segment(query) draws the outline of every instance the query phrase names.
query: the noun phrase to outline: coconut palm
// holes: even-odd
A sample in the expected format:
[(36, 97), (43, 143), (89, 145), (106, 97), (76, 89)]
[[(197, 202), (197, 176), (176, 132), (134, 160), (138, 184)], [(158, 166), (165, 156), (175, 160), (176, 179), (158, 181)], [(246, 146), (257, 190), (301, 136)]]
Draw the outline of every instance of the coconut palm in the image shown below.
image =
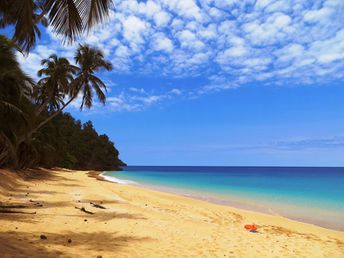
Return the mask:
[[(55, 83), (53, 87), (47, 86), (50, 90), (47, 90), (49, 96), (50, 92), (55, 93), (50, 96), (54, 99), (59, 96), (58, 93), (62, 93), (63, 97), (67, 92), (69, 96), (69, 100), (61, 105), (59, 105), (57, 110), (49, 114), (49, 116), (39, 123), (28, 132), (28, 136), (30, 137), (35, 133), (43, 126), (60, 114), (68, 105), (80, 95), (82, 98), (80, 109), (84, 107), (91, 108), (93, 101), (93, 92), (95, 92), (100, 102), (105, 104), (106, 97), (104, 91), (106, 91), (106, 86), (104, 82), (94, 74), (103, 69), (112, 70), (112, 64), (104, 59), (104, 55), (101, 50), (85, 45), (80, 44), (76, 52), (75, 60), (79, 67), (72, 66), (64, 60), (54, 56), (49, 61), (45, 61), (42, 63), (47, 65), (51, 64), (51, 70), (45, 70), (40, 73), (50, 74), (44, 81), (48, 83), (49, 79)], [(62, 75), (57, 79), (52, 78), (52, 74), (60, 74), (57, 70), (61, 67), (57, 65), (59, 59), (62, 64), (63, 77)], [(70, 80), (75, 72), (77, 70), (76, 77), (72, 80)], [(65, 78), (59, 82), (60, 77)]]
[(0, 27), (4, 27), (10, 25), (15, 25), (15, 30), (13, 38), (27, 53), (36, 42), (36, 37), (40, 37), (40, 31), (38, 26), (40, 23), (45, 26), (49, 24), (57, 34), (61, 35), (70, 42), (74, 40), (82, 33), (89, 30), (93, 26), (99, 22), (102, 22), (109, 12), (113, 0), (0, 0)]
[(30, 77), (23, 73), (16, 59), (15, 51), (17, 47), (5, 37), (0, 35), (0, 122), (0, 166), (11, 163), (17, 163), (16, 154), (17, 140), (20, 135), (23, 135), (29, 126), (30, 118), (28, 111), (30, 103), (29, 98), (33, 83)]
[(39, 115), (42, 111), (46, 109), (50, 111), (58, 110), (64, 102), (62, 101), (70, 89), (67, 89), (73, 80), (73, 75), (76, 74), (79, 68), (69, 63), (69, 61), (65, 58), (58, 57), (55, 53), (47, 59), (43, 59), (41, 64), (46, 66), (37, 72), (39, 77), (45, 76), (41, 79), (40, 79), (36, 88), (37, 101), (40, 106), (36, 112), (36, 115)]
[(80, 71), (77, 75), (71, 89), (70, 94), (73, 97), (77, 96), (80, 92), (82, 95), (82, 100), (80, 108), (82, 110), (85, 105), (88, 109), (92, 106), (93, 102), (93, 92), (95, 92), (97, 96), (99, 101), (104, 104), (106, 100), (106, 97), (104, 91), (106, 91), (106, 86), (102, 80), (95, 75), (95, 73), (102, 69), (106, 69), (108, 71), (112, 71), (112, 64), (104, 59), (104, 55), (102, 51), (96, 48), (91, 47), (88, 45), (82, 45), (80, 44), (77, 50), (75, 58), (76, 63), (80, 66)]
[(17, 60), (15, 51), (18, 49), (17, 45), (12, 42), (4, 36), (0, 34), (0, 81), (1, 85), (0, 90), (0, 97), (2, 100), (2, 104), (4, 100), (14, 101), (18, 101), (21, 96), (26, 95), (30, 92), (33, 82), (31, 78), (24, 73), (21, 69), (19, 64)]

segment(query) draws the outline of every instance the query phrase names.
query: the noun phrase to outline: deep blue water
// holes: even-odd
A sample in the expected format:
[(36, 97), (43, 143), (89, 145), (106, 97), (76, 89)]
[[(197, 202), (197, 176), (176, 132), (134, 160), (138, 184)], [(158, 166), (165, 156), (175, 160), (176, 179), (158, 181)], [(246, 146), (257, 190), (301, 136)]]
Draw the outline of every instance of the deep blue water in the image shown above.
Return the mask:
[(249, 207), (268, 211), (300, 220), (331, 227), (337, 223), (341, 224), (340, 228), (344, 230), (344, 168), (304, 167), (184, 167), (169, 167), (127, 166), (120, 172), (106, 172), (105, 176), (113, 176), (119, 179), (133, 181), (142, 185), (164, 187), (169, 190), (176, 189), (185, 194), (232, 203), (241, 204), (240, 207)]

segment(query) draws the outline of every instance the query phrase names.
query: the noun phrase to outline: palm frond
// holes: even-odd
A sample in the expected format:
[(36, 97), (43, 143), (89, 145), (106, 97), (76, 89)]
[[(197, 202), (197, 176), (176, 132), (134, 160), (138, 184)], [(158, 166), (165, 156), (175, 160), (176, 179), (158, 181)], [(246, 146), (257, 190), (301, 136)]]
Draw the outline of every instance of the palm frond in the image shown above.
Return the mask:
[(39, 38), (40, 34), (38, 27), (36, 25), (35, 20), (36, 14), (35, 16), (35, 11), (37, 8), (33, 0), (23, 0), (21, 1), (14, 1), (19, 3), (15, 15), (16, 19), (15, 24), (15, 31), (13, 37), (15, 40), (25, 52), (28, 52), (30, 48), (35, 45), (36, 41), (36, 33)]
[(0, 100), (0, 110), (3, 109), (7, 109), (8, 111), (20, 116), (27, 125), (28, 123), (28, 115), (21, 109), (15, 105), (11, 103), (4, 100)]
[(107, 17), (109, 13), (109, 9), (110, 9), (112, 5), (112, 1), (110, 0), (91, 0), (89, 6), (89, 8), (87, 8), (88, 14), (86, 25), (87, 30), (89, 31), (95, 24), (103, 22), (106, 17)]
[(48, 15), (49, 17), (50, 24), (53, 28), (54, 32), (64, 35), (69, 42), (73, 41), (74, 39), (82, 33), (83, 29), (82, 19), (79, 12), (78, 7), (81, 0), (61, 0), (57, 1), (53, 0), (47, 0), (45, 4), (45, 8), (50, 11)]

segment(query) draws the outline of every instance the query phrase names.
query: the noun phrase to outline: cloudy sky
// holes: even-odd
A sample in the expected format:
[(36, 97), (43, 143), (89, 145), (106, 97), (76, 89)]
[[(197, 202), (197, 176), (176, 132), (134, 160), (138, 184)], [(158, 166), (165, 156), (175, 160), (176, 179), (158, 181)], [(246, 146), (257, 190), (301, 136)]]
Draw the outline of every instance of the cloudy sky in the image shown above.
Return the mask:
[[(78, 101), (68, 110), (81, 121), (92, 120), (97, 130), (102, 133), (107, 133), (120, 150), (122, 159), (132, 165), (338, 165), (344, 165), (344, 0), (152, 0), (146, 1), (126, 0), (114, 0), (114, 8), (107, 22), (80, 38), (79, 42), (85, 42), (101, 48), (114, 66), (114, 71), (100, 74), (109, 88), (106, 106), (97, 104), (89, 111), (78, 112)], [(34, 77), (40, 66), (40, 60), (52, 53), (72, 58), (77, 44), (65, 45), (48, 27), (36, 47), (28, 57), (18, 56), (24, 69)]]

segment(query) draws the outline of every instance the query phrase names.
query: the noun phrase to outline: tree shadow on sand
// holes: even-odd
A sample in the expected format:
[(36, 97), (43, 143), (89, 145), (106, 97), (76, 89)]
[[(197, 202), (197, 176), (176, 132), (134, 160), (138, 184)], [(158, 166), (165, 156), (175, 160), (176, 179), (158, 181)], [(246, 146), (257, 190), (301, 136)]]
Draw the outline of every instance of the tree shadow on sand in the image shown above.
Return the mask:
[[(64, 177), (60, 176), (54, 171), (43, 169), (29, 169), (20, 171), (16, 171), (0, 170), (0, 174), (2, 179), (0, 183), (0, 192), (3, 192), (5, 194), (10, 191), (17, 192), (28, 192), (29, 188), (33, 192), (35, 191), (31, 189), (35, 187), (33, 186), (29, 187), (29, 186), (23, 184), (23, 180), (24, 181), (35, 184), (37, 181), (37, 183), (49, 181), (53, 184), (55, 183), (61, 185), (61, 181), (69, 181), (66, 183), (62, 183), (65, 186), (73, 187), (75, 186), (79, 186), (81, 185), (74, 183), (78, 181), (68, 177)], [(41, 191), (36, 191), (36, 193), (41, 193)], [(45, 192), (48, 193), (48, 191)]]
[[(90, 233), (82, 232), (84, 233), (76, 233), (69, 231), (67, 231), (61, 234), (49, 233), (43, 233), (48, 238), (45, 240), (40, 239), (40, 233), (30, 233), (14, 231), (9, 231), (0, 233), (0, 248), (2, 257), (46, 257), (46, 258), (63, 256), (66, 257), (69, 255), (60, 250), (65, 246), (72, 248), (77, 246), (80, 249), (86, 253), (80, 254), (81, 258), (88, 256), (87, 251), (91, 251), (98, 252), (100, 256), (104, 252), (111, 252), (115, 255), (119, 251), (124, 248), (139, 242), (146, 241), (154, 241), (154, 239), (146, 237), (139, 237), (122, 235), (118, 235), (118, 233), (108, 233), (104, 232)], [(69, 238), (72, 242), (68, 242)]]
[[(66, 180), (73, 182), (74, 180), (74, 182), (78, 181), (70, 178), (59, 176), (57, 171), (46, 169), (41, 168), (39, 169), (28, 169), (21, 171), (15, 172), (22, 178), (26, 181), (42, 181), (46, 180), (53, 181), (60, 181), (61, 179)], [(75, 173), (71, 171), (69, 172), (66, 171), (65, 173)]]

